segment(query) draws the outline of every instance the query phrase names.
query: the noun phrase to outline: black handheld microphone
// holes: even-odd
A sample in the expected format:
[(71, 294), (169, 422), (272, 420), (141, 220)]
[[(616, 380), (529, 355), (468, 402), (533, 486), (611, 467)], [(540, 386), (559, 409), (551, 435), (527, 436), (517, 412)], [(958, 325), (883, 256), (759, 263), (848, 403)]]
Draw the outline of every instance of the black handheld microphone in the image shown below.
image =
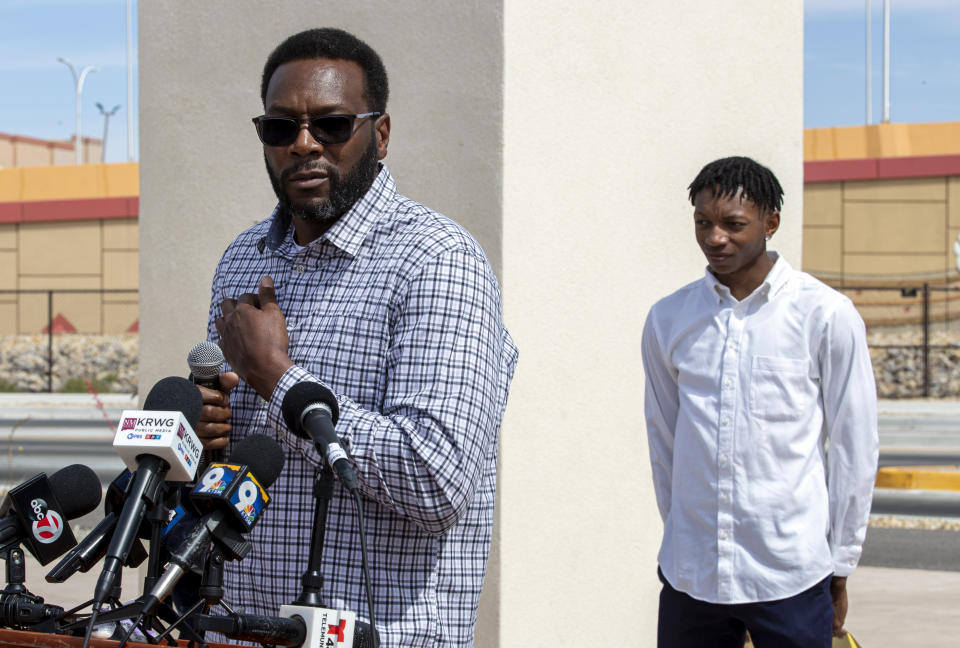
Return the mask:
[(278, 646), (324, 646), (342, 646), (348, 648), (374, 648), (373, 636), (368, 624), (356, 621), (352, 615), (319, 608), (305, 608), (289, 616), (275, 617), (248, 614), (212, 615), (199, 615), (192, 618), (191, 623), (195, 629), (217, 632), (235, 640)]
[(252, 435), (239, 442), (228, 463), (212, 463), (198, 482), (191, 494), (191, 500), (198, 509), (205, 512), (178, 548), (172, 552), (166, 569), (142, 604), (141, 615), (148, 615), (168, 595), (182, 575), (207, 548), (212, 540), (218, 541), (226, 550), (230, 558), (243, 559), (251, 545), (241, 536), (256, 524), (270, 501), (265, 489), (274, 483), (284, 465), (284, 454), (278, 443), (266, 435)]
[(40, 564), (45, 565), (75, 545), (76, 541), (67, 521), (90, 513), (99, 505), (101, 498), (101, 487), (99, 479), (93, 469), (81, 464), (73, 464), (59, 470), (49, 477), (41, 473), (27, 480), (9, 491), (0, 509), (4, 517), (0, 518), (0, 547), (6, 548), (23, 543)]
[(193, 618), (191, 622), (195, 629), (220, 633), (234, 640), (259, 643), (265, 645), (281, 646), (326, 645), (326, 644), (306, 644), (306, 627), (303, 619), (246, 614), (221, 615), (203, 615)]
[(192, 428), (196, 425), (202, 406), (201, 394), (189, 380), (177, 377), (169, 377), (161, 380), (153, 387), (145, 400), (144, 411), (124, 411), (114, 442), (115, 448), (128, 465), (136, 468), (104, 560), (104, 566), (95, 588), (93, 600), (95, 612), (112, 591), (122, 565), (126, 560), (147, 511), (155, 506), (161, 494), (162, 480), (187, 481), (193, 478), (200, 455), (201, 445)]
[(288, 429), (296, 436), (313, 441), (317, 450), (337, 473), (342, 484), (350, 491), (358, 490), (358, 481), (355, 472), (346, 452), (341, 445), (334, 428), (339, 415), (339, 410), (336, 398), (332, 392), (321, 384), (313, 382), (300, 382), (289, 389), (283, 400), (281, 408)]
[(217, 390), (221, 389), (218, 377), (222, 371), (225, 361), (222, 351), (217, 344), (207, 341), (202, 341), (194, 346), (188, 353), (187, 361), (190, 371), (190, 380), (195, 384)]
[[(118, 521), (118, 513), (123, 507), (125, 493), (133, 474), (126, 468), (108, 485), (104, 501), (105, 517), (74, 548), (70, 550), (54, 568), (44, 578), (51, 583), (62, 583), (79, 571), (85, 573), (104, 557)], [(135, 541), (124, 564), (128, 567), (136, 567), (147, 558), (147, 553), (141, 541)]]

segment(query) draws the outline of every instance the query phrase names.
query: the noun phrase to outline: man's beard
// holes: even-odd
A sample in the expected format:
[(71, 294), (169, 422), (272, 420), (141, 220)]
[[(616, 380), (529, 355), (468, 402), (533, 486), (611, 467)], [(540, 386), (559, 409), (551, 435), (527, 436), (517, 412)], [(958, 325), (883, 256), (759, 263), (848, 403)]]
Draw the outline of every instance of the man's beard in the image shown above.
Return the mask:
[[(378, 163), (376, 137), (371, 137), (370, 143), (361, 159), (341, 178), (339, 171), (331, 165), (325, 165), (316, 160), (305, 161), (301, 164), (283, 171), (278, 179), (264, 157), (271, 184), (278, 199), (280, 215), (309, 222), (335, 221), (350, 209), (367, 191), (378, 173)], [(323, 170), (327, 172), (327, 180), (329, 187), (329, 195), (326, 200), (308, 205), (293, 205), (284, 187), (284, 182), (295, 173), (309, 170)]]

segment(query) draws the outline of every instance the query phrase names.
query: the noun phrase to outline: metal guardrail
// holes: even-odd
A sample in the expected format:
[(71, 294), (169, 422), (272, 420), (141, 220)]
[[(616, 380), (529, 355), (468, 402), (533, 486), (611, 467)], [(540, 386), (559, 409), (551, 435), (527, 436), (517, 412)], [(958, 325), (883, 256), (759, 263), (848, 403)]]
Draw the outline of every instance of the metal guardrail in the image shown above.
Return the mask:
[(96, 472), (102, 483), (109, 483), (125, 466), (112, 447), (114, 434), (103, 427), (87, 422), (75, 422), (57, 421), (55, 427), (47, 421), (27, 421), (13, 428), (3, 437), (2, 454), (0, 458), (0, 484), (9, 488), (40, 472), (50, 473), (70, 464), (79, 463), (89, 466)]
[(111, 446), (119, 417), (123, 409), (135, 409), (138, 403), (134, 397), (104, 397), (108, 404), (102, 407), (92, 396), (79, 394), (58, 396), (55, 403), (43, 394), (30, 395), (0, 395), (0, 487), (11, 487), (40, 472), (51, 473), (67, 465), (78, 463), (86, 464), (95, 471), (103, 484), (109, 483), (125, 466)]

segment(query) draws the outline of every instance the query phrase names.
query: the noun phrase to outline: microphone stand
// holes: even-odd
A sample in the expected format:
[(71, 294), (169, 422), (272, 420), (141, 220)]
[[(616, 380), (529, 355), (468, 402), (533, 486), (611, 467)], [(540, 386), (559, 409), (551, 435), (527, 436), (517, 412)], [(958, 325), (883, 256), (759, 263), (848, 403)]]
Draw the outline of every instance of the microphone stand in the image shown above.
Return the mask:
[(0, 555), (6, 564), (6, 575), (7, 585), (0, 593), (0, 627), (28, 628), (34, 631), (50, 633), (56, 631), (56, 621), (63, 608), (44, 604), (44, 599), (29, 592), (25, 585), (25, 557), (23, 549), (19, 545), (19, 540), (0, 547)]
[[(224, 570), (227, 553), (218, 543), (214, 542), (212, 551), (207, 556), (204, 563), (204, 571), (199, 590), (200, 598), (185, 612), (176, 619), (163, 633), (156, 637), (156, 641), (161, 641), (175, 629), (182, 626), (189, 628), (186, 634), (193, 634), (205, 629), (204, 624), (210, 608), (218, 605), (222, 607), (232, 616), (238, 615), (227, 603), (222, 600), (225, 593), (223, 586)], [(196, 620), (198, 627), (184, 626), (185, 622), (191, 618)], [(202, 647), (207, 647), (205, 641), (201, 637), (198, 644)], [(202, 609), (201, 613), (197, 614)]]
[[(162, 549), (161, 538), (163, 525), (168, 521), (170, 509), (165, 498), (161, 497), (157, 504), (145, 516), (150, 525), (150, 535), (147, 568), (142, 591), (146, 593), (152, 591), (161, 574), (162, 568), (161, 555)], [(151, 614), (144, 617), (142, 620), (145, 636), (148, 629), (156, 627), (156, 616)]]
[(302, 577), (302, 589), (300, 594), (293, 604), (311, 607), (323, 607), (320, 598), (320, 591), (323, 585), (323, 577), (320, 571), (322, 550), (329, 504), (332, 497), (333, 487), (333, 472), (324, 462), (318, 470), (313, 489), (315, 504), (310, 550), (307, 570)]

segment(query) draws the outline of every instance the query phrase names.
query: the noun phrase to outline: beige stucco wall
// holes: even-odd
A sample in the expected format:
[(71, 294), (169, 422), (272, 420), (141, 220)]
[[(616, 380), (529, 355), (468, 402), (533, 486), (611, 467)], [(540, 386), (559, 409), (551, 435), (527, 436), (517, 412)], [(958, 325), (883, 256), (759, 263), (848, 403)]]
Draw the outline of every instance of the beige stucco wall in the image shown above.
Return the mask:
[[(141, 165), (141, 385), (149, 386), (164, 375), (185, 373), (185, 353), (204, 335), (210, 275), (223, 246), (242, 228), (267, 215), (273, 200), (249, 117), (259, 113), (258, 72), (269, 49), (290, 32), (322, 23), (343, 27), (365, 38), (381, 53), (391, 74), (393, 135), (388, 161), (404, 192), (464, 223), (483, 243), (503, 284), (505, 319), (522, 352), (503, 427), (496, 536), (477, 629), (478, 647), (571, 646), (588, 613), (592, 645), (654, 646), (656, 597), (655, 554), (662, 528), (653, 501), (644, 434), (639, 339), (646, 311), (657, 298), (702, 274), (703, 260), (695, 244), (686, 187), (703, 164), (722, 155), (749, 154), (775, 169), (787, 192), (782, 227), (774, 246), (799, 266), (802, 224), (802, 3), (744, 0), (713, 6), (690, 0), (670, 4), (616, 0), (602, 5), (505, 0), (501, 3), (391, 2), (319, 3), (297, 0), (275, 3), (269, 13), (250, 0), (225, 13), (215, 5), (179, 0), (140, 7)], [(179, 315), (174, 325), (167, 316), (172, 304)]]
[[(504, 432), (500, 509), (501, 583), (500, 646), (572, 646), (575, 633), (589, 631), (590, 645), (654, 646), (658, 587), (654, 562), (662, 529), (652, 493), (642, 412), (641, 331), (647, 310), (657, 298), (702, 275), (704, 263), (696, 245), (685, 189), (704, 163), (728, 154), (749, 154), (774, 169), (786, 191), (782, 228), (773, 243), (796, 265), (800, 265), (802, 198), (801, 2), (667, 3), (608, 2), (603, 7), (518, 1), (505, 3), (504, 272), (507, 319), (522, 351)], [(777, 100), (763, 100), (768, 88)]]

